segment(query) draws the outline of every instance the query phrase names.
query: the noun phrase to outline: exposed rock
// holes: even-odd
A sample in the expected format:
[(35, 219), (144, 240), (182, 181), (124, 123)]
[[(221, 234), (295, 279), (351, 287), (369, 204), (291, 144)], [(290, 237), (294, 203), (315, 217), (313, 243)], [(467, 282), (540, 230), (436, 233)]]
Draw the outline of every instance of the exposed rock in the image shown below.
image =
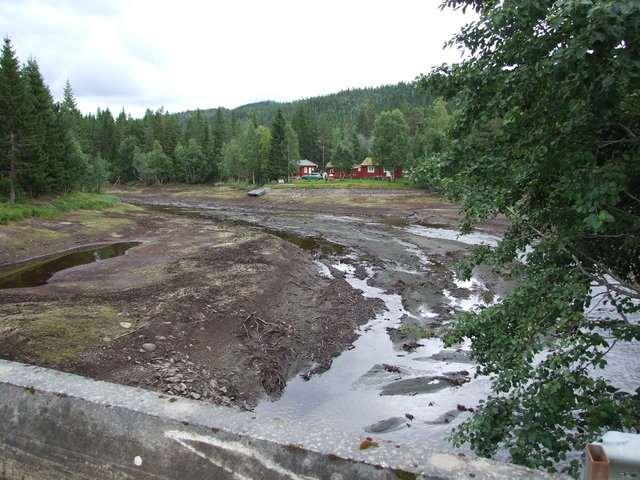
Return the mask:
[(468, 372), (462, 371), (460, 372), (450, 372), (440, 375), (419, 377), (395, 381), (383, 387), (380, 395), (413, 395), (436, 392), (451, 386), (459, 386), (469, 381)]
[[(408, 369), (391, 365), (376, 364), (363, 375), (355, 383), (355, 385), (370, 386), (380, 385), (392, 381), (401, 379), (403, 375), (410, 375), (415, 372)], [(388, 370), (387, 366), (392, 368)]]
[(469, 352), (464, 351), (460, 350), (443, 350), (429, 357), (434, 360), (449, 362), (458, 363), (473, 363), (473, 360), (469, 356)]
[(430, 421), (426, 421), (425, 423), (431, 425), (449, 424), (452, 421), (462, 413), (459, 409), (454, 409), (456, 410), (451, 410), (439, 416), (435, 419)]
[(423, 344), (418, 343), (414, 341), (409, 342), (405, 343), (402, 345), (402, 349), (408, 352), (412, 352), (418, 348), (424, 346)]
[(402, 417), (392, 417), (380, 421), (366, 427), (364, 430), (369, 433), (385, 433), (398, 430), (406, 427), (406, 419)]
[(383, 368), (388, 372), (393, 373), (400, 373), (400, 371), (401, 371), (399, 366), (387, 364), (382, 364)]
[(414, 395), (428, 393), (433, 393), (444, 389), (452, 385), (447, 379), (429, 376), (428, 376), (426, 377), (421, 377), (401, 380), (393, 382), (384, 387), (379, 395)]
[(145, 343), (143, 344), (142, 345), (142, 349), (147, 352), (151, 352), (155, 351), (157, 347), (156, 344), (152, 343)]

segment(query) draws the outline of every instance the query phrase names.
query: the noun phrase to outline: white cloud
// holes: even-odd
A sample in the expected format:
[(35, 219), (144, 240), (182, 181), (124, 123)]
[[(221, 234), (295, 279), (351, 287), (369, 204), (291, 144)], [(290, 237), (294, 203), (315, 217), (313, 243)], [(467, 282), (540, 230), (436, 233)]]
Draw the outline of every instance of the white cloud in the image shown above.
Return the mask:
[(75, 88), (81, 109), (92, 112), (99, 106), (119, 110), (122, 106), (137, 116), (147, 107), (178, 111), (196, 107), (235, 106), (258, 100), (290, 100), (338, 91), (345, 88), (371, 86), (410, 80), (434, 65), (459, 58), (455, 50), (442, 51), (443, 43), (469, 19), (456, 12), (438, 10), (438, 0), (404, 0), (394, 3), (384, 0), (265, 1), (241, 0), (212, 2), (195, 0), (171, 1), (138, 0), (84, 1), (0, 0), (0, 34), (9, 34), (22, 60), (35, 55), (54, 94), (59, 96), (67, 76)]

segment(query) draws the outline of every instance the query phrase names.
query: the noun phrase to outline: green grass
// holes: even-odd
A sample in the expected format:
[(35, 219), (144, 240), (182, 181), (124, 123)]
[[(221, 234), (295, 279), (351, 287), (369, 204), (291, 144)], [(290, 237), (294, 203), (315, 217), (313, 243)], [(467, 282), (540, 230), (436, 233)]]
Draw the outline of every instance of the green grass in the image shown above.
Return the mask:
[(0, 224), (6, 224), (12, 221), (16, 221), (32, 217), (43, 218), (54, 218), (68, 211), (84, 209), (87, 210), (100, 210), (114, 206), (119, 203), (119, 199), (114, 196), (102, 194), (76, 192), (60, 196), (48, 203), (21, 203), (11, 204), (4, 202), (0, 202)]
[(311, 189), (334, 188), (373, 189), (401, 189), (416, 188), (415, 184), (404, 178), (394, 181), (390, 181), (370, 179), (355, 179), (323, 180), (294, 180), (293, 182), (286, 184), (271, 185), (272, 188), (278, 188), (282, 189), (293, 188), (304, 188)]

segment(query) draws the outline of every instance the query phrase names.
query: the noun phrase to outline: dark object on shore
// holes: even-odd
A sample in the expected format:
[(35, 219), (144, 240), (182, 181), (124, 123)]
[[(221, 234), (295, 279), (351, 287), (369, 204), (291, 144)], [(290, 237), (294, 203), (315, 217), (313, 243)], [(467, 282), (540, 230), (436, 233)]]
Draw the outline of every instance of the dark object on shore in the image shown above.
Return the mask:
[(424, 346), (423, 344), (418, 343), (414, 341), (404, 343), (401, 348), (406, 351), (410, 353), (414, 351), (418, 348)]
[(262, 196), (266, 194), (266, 190), (263, 188), (260, 188), (249, 191), (247, 194), (250, 196), (258, 197)]
[(394, 365), (384, 364), (382, 365), (385, 371), (393, 373), (400, 373), (400, 367)]

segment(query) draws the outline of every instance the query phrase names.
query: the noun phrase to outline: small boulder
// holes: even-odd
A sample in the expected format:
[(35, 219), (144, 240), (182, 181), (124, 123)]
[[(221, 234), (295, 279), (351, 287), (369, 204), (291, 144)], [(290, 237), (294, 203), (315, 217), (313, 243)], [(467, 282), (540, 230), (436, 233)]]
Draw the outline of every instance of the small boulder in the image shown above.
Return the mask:
[(142, 349), (147, 352), (151, 352), (155, 351), (157, 347), (156, 344), (152, 343), (145, 343), (143, 344), (142, 345)]
[(402, 417), (393, 417), (380, 421), (366, 427), (364, 430), (369, 433), (379, 433), (377, 434), (385, 433), (397, 430), (406, 427), (406, 419)]

